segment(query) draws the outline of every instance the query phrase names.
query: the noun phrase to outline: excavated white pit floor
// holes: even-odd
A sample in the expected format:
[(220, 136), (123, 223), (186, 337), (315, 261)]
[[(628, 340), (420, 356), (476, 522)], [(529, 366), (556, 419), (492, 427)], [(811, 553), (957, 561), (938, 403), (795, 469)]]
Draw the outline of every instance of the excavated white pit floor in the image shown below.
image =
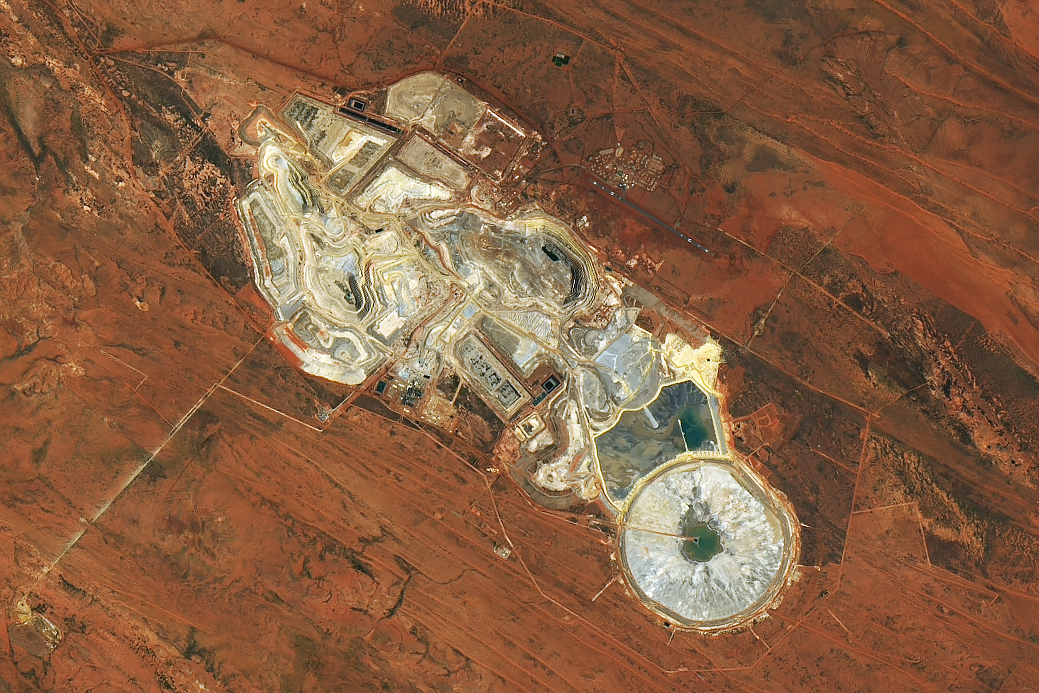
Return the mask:
[(764, 490), (738, 478), (744, 475), (733, 464), (691, 460), (671, 465), (642, 485), (636, 492), (622, 520), (621, 560), (630, 583), (652, 608), (684, 626), (709, 628), (724, 626), (727, 621), (743, 621), (768, 602), (784, 581), (788, 562), (783, 521)]

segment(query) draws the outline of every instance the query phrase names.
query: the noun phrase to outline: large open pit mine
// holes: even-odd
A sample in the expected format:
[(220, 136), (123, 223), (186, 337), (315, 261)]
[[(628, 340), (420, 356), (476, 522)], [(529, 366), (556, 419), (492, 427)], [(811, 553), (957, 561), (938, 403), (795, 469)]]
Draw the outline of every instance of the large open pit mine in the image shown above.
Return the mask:
[(0, 686), (0, 692), (660, 691), (1031, 691), (1039, 677), (1039, 18), (1026, 0), (736, 0), (729, 2), (482, 0), (239, 0), (0, 0)]

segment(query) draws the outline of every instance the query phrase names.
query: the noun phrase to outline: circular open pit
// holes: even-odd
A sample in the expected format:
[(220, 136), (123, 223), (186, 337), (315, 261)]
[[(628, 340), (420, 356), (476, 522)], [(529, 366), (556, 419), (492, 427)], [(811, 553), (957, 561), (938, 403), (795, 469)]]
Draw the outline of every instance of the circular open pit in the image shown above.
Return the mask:
[(725, 630), (752, 619), (773, 603), (791, 572), (796, 551), (793, 517), (779, 497), (742, 465), (681, 456), (638, 486), (621, 519), (620, 556), (625, 578), (647, 607), (683, 627), (702, 630)]

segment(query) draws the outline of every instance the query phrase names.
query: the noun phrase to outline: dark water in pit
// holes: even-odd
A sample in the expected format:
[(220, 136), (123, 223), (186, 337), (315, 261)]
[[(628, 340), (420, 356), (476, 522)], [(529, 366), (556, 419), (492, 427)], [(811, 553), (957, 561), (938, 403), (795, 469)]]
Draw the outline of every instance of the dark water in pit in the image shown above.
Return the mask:
[(682, 530), (682, 536), (688, 538), (682, 544), (682, 553), (688, 559), (695, 562), (706, 562), (722, 551), (722, 547), (720, 535), (706, 523), (700, 522), (688, 515), (683, 521)]

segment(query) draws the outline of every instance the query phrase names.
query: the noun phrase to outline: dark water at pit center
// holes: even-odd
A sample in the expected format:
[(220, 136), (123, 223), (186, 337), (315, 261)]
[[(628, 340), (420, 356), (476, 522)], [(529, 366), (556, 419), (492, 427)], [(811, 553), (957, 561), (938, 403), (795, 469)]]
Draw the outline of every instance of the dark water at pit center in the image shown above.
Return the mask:
[(722, 547), (720, 535), (706, 523), (694, 519), (691, 512), (682, 522), (682, 536), (687, 538), (682, 544), (682, 553), (688, 559), (695, 562), (706, 562), (722, 551)]

